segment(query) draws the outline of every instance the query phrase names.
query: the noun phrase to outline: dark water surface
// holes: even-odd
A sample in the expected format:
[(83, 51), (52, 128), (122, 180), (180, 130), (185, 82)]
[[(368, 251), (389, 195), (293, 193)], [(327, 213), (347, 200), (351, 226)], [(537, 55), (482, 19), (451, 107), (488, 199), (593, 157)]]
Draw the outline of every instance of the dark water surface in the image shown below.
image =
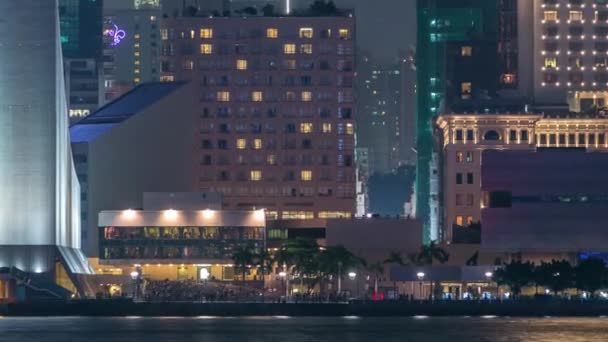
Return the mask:
[(91, 342), (139, 341), (154, 342), (161, 341), (200, 342), (276, 341), (287, 342), (318, 341), (344, 342), (351, 341), (412, 341), (433, 342), (438, 341), (459, 342), (484, 341), (493, 342), (520, 341), (533, 342), (542, 341), (551, 342), (608, 341), (608, 318), (517, 318), (491, 317), (469, 318), (465, 317), (437, 318), (416, 317), (406, 318), (368, 318), (346, 317), (311, 318), (278, 317), (222, 318), (207, 317), (189, 318), (91, 318), (79, 317), (57, 318), (0, 318), (0, 341), (23, 342), (33, 341), (60, 342), (82, 341)]

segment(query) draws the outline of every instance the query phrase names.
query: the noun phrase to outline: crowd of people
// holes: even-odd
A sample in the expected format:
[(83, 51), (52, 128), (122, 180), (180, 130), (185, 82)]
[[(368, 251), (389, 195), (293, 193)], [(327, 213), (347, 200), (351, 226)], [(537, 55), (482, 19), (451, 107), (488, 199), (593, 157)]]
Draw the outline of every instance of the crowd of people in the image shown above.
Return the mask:
[(175, 281), (163, 280), (161, 281), (146, 281), (143, 287), (142, 292), (144, 300), (149, 301), (197, 301), (201, 302), (218, 301), (240, 301), (244, 300), (251, 301), (257, 301), (262, 300), (262, 291), (260, 290), (235, 285), (226, 283), (212, 282), (214, 281), (201, 282), (193, 280)]

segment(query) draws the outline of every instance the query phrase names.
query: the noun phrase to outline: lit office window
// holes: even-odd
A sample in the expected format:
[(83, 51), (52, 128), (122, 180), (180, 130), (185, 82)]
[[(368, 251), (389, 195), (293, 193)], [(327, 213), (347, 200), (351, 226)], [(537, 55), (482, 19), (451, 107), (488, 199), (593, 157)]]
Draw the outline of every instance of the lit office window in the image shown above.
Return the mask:
[(459, 215), (457, 216), (456, 216), (455, 220), (455, 224), (459, 226), (463, 226), (464, 222), (464, 217), (460, 215)]
[(134, 54), (135, 57), (140, 57), (141, 55), (139, 51), (135, 51)]
[(236, 144), (237, 149), (244, 150), (242, 149), (246, 149), (247, 144), (246, 139), (242, 138), (238, 138), (240, 139), (237, 139)]
[(458, 151), (457, 153), (456, 151), (456, 162), (459, 163), (463, 162), (463, 152)]
[(284, 44), (284, 54), (295, 54), (296, 52), (296, 48), (295, 44)]
[(228, 91), (219, 91), (216, 93), (216, 97), (217, 101), (222, 102), (226, 102), (230, 101), (230, 92)]
[(166, 29), (161, 29), (160, 34), (161, 32), (161, 40), (168, 40), (168, 30)]
[(253, 142), (253, 148), (257, 150), (262, 149), (263, 144), (262, 139), (258, 138), (255, 138)]
[(300, 47), (300, 53), (305, 54), (311, 54), (313, 53), (312, 44), (301, 44)]
[(200, 31), (200, 38), (205, 39), (209, 39), (213, 38), (213, 29), (209, 28), (201, 28)]
[(200, 47), (200, 53), (203, 54), (212, 54), (213, 50), (213, 45), (211, 44), (201, 44)]
[(549, 68), (556, 68), (557, 66), (557, 58), (555, 57), (545, 57), (544, 62), (544, 67)]
[(140, 34), (135, 34), (134, 37), (136, 39), (140, 39), (141, 38)]
[(259, 102), (263, 101), (263, 92), (261, 91), (253, 91), (251, 94), (251, 100), (254, 102)]
[(239, 70), (247, 70), (247, 60), (243, 59), (238, 59), (236, 62), (236, 69)]
[(472, 55), (473, 50), (471, 46), (462, 46), (461, 49), (461, 55), (465, 57), (473, 56)]
[(274, 28), (267, 28), (266, 33), (266, 37), (269, 38), (274, 39), (278, 38), (278, 29)]
[(330, 123), (323, 123), (322, 128), (322, 132), (325, 133), (331, 133), (332, 131), (332, 124)]
[(572, 10), (570, 11), (569, 12), (569, 20), (574, 21), (582, 21), (583, 19), (583, 13), (582, 11), (578, 11)]
[(346, 126), (346, 133), (349, 135), (353, 135), (354, 133), (354, 125), (351, 123), (347, 123)]
[(308, 102), (312, 101), (312, 93), (309, 91), (302, 91), (301, 94), (301, 101), (306, 102)]
[(258, 170), (252, 170), (250, 173), (250, 177), (251, 181), (260, 181), (262, 178), (262, 171)]
[(558, 15), (557, 11), (553, 11), (544, 11), (543, 16), (544, 20), (547, 21), (557, 21), (558, 19)]
[(267, 157), (267, 164), (272, 165), (276, 165), (276, 161), (277, 161), (276, 155), (273, 154), (269, 154)]
[(299, 33), (300, 38), (313, 38), (313, 29), (311, 28), (300, 28)]
[(304, 181), (311, 181), (312, 179), (312, 171), (310, 170), (302, 170), (301, 173), (301, 180)]
[(348, 29), (339, 29), (339, 38), (345, 40), (350, 39), (350, 33)]
[(313, 124), (311, 123), (301, 123), (300, 126), (300, 133), (306, 133), (304, 134), (312, 133), (313, 129)]

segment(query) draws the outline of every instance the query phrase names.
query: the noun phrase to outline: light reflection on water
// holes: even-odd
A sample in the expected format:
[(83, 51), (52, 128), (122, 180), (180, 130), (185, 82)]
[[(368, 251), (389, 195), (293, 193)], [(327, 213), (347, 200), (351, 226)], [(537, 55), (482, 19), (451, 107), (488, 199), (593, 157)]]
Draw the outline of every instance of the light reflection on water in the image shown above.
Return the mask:
[(550, 318), (472, 317), (415, 317), (393, 318), (339, 317), (306, 318), (296, 317), (235, 317), (227, 318), (207, 316), (189, 318), (174, 317), (162, 318), (128, 317), (122, 318), (95, 318), (75, 317), (53, 318), (14, 318), (6, 317), (0, 321), (0, 341), (15, 342), (43, 341), (50, 342), (84, 341), (88, 342), (141, 341), (151, 342), (178, 341), (230, 342), (235, 341), (280, 341), (285, 342), (332, 341), (378, 341), (469, 342), (473, 341), (512, 342), (561, 342), (608, 341), (608, 318)]

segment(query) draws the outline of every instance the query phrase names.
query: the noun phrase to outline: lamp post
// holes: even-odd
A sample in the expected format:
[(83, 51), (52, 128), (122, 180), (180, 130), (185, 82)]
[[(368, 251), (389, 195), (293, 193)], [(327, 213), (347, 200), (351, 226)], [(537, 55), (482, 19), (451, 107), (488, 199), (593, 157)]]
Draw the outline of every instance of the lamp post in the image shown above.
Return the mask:
[[(356, 278), (357, 274), (353, 271), (352, 271), (348, 273), (348, 276), (350, 280), (356, 281)], [(359, 291), (358, 282), (356, 282), (357, 293), (357, 297), (359, 297)]]
[(285, 289), (285, 300), (287, 303), (288, 294), (289, 296), (288, 283), (288, 279), (287, 274), (285, 271), (281, 271), (279, 274), (280, 277), (284, 279)]
[(339, 296), (341, 292), (341, 273), (342, 263), (340, 260), (338, 263), (338, 278), (337, 280), (338, 284), (337, 288), (339, 289), (337, 291)]
[(138, 296), (139, 280), (140, 273), (137, 271), (135, 270), (130, 273), (131, 278), (133, 281), (134, 286), (133, 293), (133, 298), (134, 302), (136, 300)]
[[(486, 271), (488, 272), (485, 272), (485, 276), (487, 280), (488, 284), (488, 288), (490, 289), (490, 301), (491, 299), (491, 282), (493, 274), (494, 273), (490, 271)], [(498, 292), (498, 290), (496, 291)], [(498, 293), (497, 294), (498, 297)]]
[(423, 280), (425, 276), (425, 273), (423, 272), (418, 272), (416, 275), (419, 281), (420, 295), (421, 300), (424, 297), (422, 292), (423, 290)]

